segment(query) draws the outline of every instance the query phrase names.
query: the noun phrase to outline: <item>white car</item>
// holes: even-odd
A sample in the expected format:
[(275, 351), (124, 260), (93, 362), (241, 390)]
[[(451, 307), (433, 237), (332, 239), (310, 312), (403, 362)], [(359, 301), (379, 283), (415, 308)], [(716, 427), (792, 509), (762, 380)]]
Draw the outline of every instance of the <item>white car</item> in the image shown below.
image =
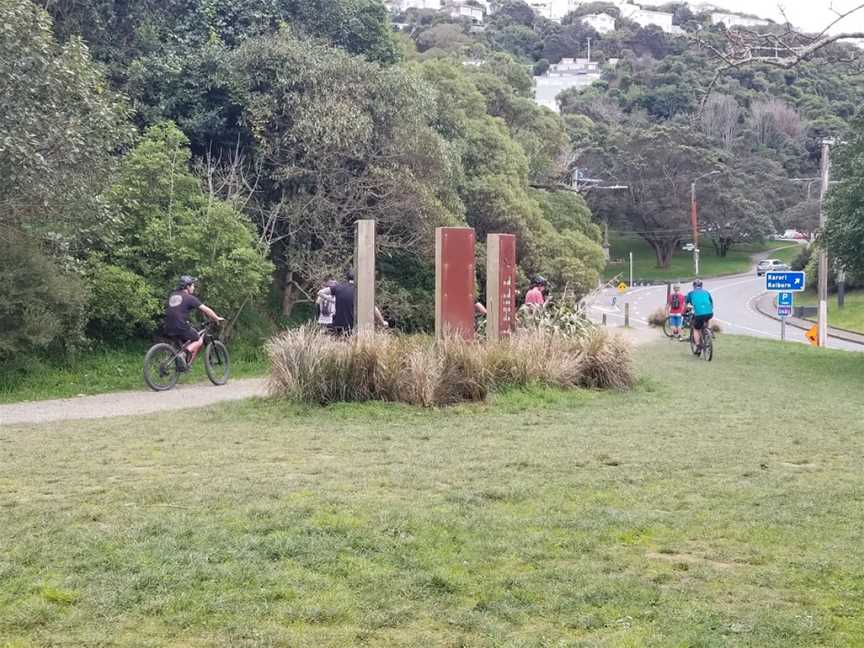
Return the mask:
[(790, 270), (790, 266), (781, 260), (777, 259), (766, 259), (759, 261), (756, 267), (756, 276), (763, 276), (766, 272), (773, 271), (786, 271)]

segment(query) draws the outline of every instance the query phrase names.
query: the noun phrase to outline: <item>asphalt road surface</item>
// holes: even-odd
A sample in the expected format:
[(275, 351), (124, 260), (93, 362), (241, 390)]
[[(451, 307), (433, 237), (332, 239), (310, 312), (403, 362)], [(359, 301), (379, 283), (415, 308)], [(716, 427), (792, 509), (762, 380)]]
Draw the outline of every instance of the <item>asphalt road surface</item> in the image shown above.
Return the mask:
[[(754, 336), (779, 340), (781, 336), (779, 322), (759, 313), (753, 303), (765, 292), (765, 277), (756, 278), (755, 272), (716, 279), (704, 279), (704, 287), (712, 294), (715, 305), (715, 320), (721, 325), (723, 333)], [(631, 327), (648, 327), (648, 318), (653, 311), (664, 307), (666, 299), (666, 285), (630, 289), (623, 295), (614, 289), (606, 289), (590, 302), (589, 311), (593, 319), (599, 320), (606, 314), (609, 325), (623, 325), (624, 315), (624, 304), (629, 302)], [(864, 346), (829, 337), (828, 348), (864, 352)], [(803, 330), (787, 326), (786, 337), (789, 342), (809, 343), (804, 336)], [(682, 292), (686, 294), (691, 288), (690, 283), (681, 285)]]

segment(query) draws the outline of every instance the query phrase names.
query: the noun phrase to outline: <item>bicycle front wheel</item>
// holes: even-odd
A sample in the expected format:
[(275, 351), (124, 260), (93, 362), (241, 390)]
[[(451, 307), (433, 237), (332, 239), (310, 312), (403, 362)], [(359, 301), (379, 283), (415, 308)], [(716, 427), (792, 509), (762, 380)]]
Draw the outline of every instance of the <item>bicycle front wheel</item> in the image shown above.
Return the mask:
[(668, 315), (664, 321), (663, 328), (664, 334), (669, 338), (673, 338), (673, 328), (671, 325), (670, 318)]
[(155, 391), (166, 391), (172, 389), (176, 384), (179, 376), (175, 360), (177, 352), (171, 345), (164, 343), (159, 343), (150, 348), (145, 356), (143, 373), (146, 384)]
[(227, 349), (223, 343), (218, 340), (214, 340), (206, 346), (204, 356), (205, 369), (208, 377), (213, 384), (220, 386), (226, 384), (229, 378), (230, 366), (230, 359)]

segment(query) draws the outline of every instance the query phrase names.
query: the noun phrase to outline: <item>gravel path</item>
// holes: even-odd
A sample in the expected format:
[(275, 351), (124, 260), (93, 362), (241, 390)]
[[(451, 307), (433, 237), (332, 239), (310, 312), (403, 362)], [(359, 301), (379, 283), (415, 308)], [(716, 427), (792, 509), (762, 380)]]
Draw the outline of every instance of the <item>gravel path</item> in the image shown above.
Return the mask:
[(266, 378), (233, 380), (224, 386), (217, 387), (207, 383), (181, 385), (169, 392), (136, 391), (122, 392), (55, 400), (25, 402), (0, 406), (0, 425), (34, 424), (54, 421), (140, 415), (173, 410), (202, 407), (216, 403), (266, 395)]

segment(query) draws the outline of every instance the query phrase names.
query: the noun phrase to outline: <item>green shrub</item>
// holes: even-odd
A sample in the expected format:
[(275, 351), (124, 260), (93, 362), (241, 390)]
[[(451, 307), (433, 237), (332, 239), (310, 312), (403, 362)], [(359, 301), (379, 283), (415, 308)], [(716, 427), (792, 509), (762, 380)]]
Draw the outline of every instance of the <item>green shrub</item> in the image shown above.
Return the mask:
[[(183, 273), (199, 278), (198, 295), (222, 316), (231, 317), (251, 298), (257, 299), (271, 276), (273, 267), (259, 243), (252, 222), (229, 203), (202, 193), (200, 181), (191, 171), (189, 141), (173, 123), (162, 123), (148, 129), (142, 141), (122, 160), (118, 180), (107, 194), (107, 201), (117, 218), (112, 229), (104, 233), (106, 254), (99, 260), (126, 272), (115, 274), (110, 285), (100, 287), (105, 291), (117, 289), (121, 282), (137, 290), (143, 288), (132, 276), (141, 277), (147, 284), (151, 298), (161, 302)], [(104, 313), (107, 321), (116, 322), (124, 316), (123, 312)], [(153, 306), (149, 299), (135, 315), (143, 315)]]
[(17, 354), (55, 347), (68, 351), (83, 340), (83, 328), (85, 321), (86, 287), (77, 275), (60, 267), (41, 252), (37, 245), (19, 236), (13, 235), (6, 238), (0, 236), (0, 283), (3, 287), (3, 297), (0, 301), (0, 361), (11, 362)]
[(89, 297), (87, 310), (89, 321), (87, 327), (88, 333), (96, 337), (108, 338), (133, 335), (138, 328), (152, 328), (162, 311), (162, 304), (154, 295), (146, 280), (128, 269), (105, 263), (96, 256), (88, 261), (84, 277), (89, 287)]
[(647, 321), (650, 326), (662, 328), (665, 324), (667, 317), (667, 313), (665, 309), (661, 307), (653, 311), (649, 316)]
[(332, 337), (310, 325), (282, 333), (269, 341), (267, 347), (272, 367), (269, 389), (272, 395), (300, 401), (324, 404), (333, 402), (377, 400), (401, 402), (428, 407), (485, 400), (492, 390), (536, 384), (565, 388), (629, 388), (634, 383), (634, 371), (627, 343), (599, 328), (586, 329), (579, 337), (541, 330), (521, 331), (510, 338), (494, 343), (484, 343), (452, 337), (437, 341), (428, 336), (362, 335), (346, 340)]

